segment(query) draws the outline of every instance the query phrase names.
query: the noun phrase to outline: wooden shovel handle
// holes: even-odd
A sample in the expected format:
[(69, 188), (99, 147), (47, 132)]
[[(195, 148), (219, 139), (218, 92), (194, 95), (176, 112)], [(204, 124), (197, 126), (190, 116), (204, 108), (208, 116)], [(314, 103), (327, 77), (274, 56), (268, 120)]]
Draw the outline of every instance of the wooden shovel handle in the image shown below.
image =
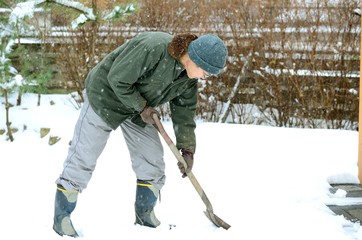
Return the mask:
[[(164, 128), (157, 115), (158, 114), (153, 114), (152, 117), (154, 119), (156, 128), (159, 132), (165, 141), (176, 158), (176, 159), (184, 165), (185, 169), (187, 169), (187, 164), (186, 162), (173, 142), (166, 132)], [(187, 173), (187, 175), (189, 179), (198, 193), (202, 200), (205, 204), (207, 208), (207, 211), (213, 213), (213, 209), (211, 203), (208, 198), (206, 194), (197, 180), (194, 174), (191, 171)]]

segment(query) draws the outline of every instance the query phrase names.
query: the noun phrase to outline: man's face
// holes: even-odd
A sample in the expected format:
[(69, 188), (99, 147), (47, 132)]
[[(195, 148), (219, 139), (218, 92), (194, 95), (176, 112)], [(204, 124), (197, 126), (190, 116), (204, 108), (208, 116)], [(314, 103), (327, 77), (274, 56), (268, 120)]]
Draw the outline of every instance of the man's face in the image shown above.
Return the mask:
[(192, 79), (204, 79), (211, 75), (209, 74), (201, 68), (199, 67), (190, 59), (185, 65), (185, 67), (188, 77)]

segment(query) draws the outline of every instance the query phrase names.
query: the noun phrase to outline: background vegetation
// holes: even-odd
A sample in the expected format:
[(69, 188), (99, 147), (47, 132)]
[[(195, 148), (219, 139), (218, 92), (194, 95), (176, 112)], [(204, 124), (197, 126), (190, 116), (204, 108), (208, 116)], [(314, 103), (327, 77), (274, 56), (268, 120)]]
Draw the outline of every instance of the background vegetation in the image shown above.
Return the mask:
[[(90, 0), (83, 1), (84, 5), (94, 9), (95, 14), (99, 16), (111, 11), (115, 5), (134, 3), (137, 11), (116, 20), (91, 20), (75, 29), (71, 29), (71, 22), (78, 13), (72, 9), (48, 3), (42, 5), (44, 11), (34, 16), (32, 22), (38, 39), (43, 39), (41, 44), (22, 44), (26, 49), (36, 51), (44, 60), (34, 63), (35, 67), (27, 66), (27, 72), (32, 69), (38, 69), (43, 73), (49, 74), (42, 66), (46, 65), (51, 69), (52, 77), (47, 84), (47, 89), (60, 88), (78, 92), (82, 102), (81, 91), (84, 86), (84, 80), (89, 70), (102, 59), (105, 55), (131, 37), (142, 31), (164, 31), (173, 34), (192, 32), (197, 34), (216, 33), (228, 44), (229, 56), (226, 69), (221, 75), (200, 82), (198, 117), (206, 121), (212, 121), (292, 127), (356, 129), (358, 125), (360, 16), (354, 12), (360, 5), (360, 0), (341, 0), (337, 1), (325, 0), (227, 0), (223, 1), (209, 0), (165, 0), (113, 1)], [(168, 117), (169, 112), (166, 105), (161, 110), (164, 117)], [(21, 65), (22, 60), (17, 61), (17, 66)]]

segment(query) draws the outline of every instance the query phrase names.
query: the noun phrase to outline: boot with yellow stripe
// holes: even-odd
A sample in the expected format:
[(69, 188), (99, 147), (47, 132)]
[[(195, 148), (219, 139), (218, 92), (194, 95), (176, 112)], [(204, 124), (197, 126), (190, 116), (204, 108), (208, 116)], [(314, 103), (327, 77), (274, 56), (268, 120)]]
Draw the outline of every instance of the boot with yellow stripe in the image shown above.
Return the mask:
[(154, 212), (154, 208), (156, 204), (159, 194), (159, 190), (155, 188), (152, 184), (148, 183), (147, 181), (137, 180), (136, 198), (135, 205), (136, 220), (135, 224), (137, 224), (150, 227), (155, 228), (160, 225), (160, 221), (156, 217)]
[(77, 233), (73, 226), (70, 216), (75, 208), (77, 200), (78, 195), (78, 191), (69, 191), (65, 189), (60, 185), (57, 185), (57, 189), (56, 193), (55, 202), (54, 221), (53, 228), (55, 232), (62, 236), (64, 235), (72, 237), (78, 237)]

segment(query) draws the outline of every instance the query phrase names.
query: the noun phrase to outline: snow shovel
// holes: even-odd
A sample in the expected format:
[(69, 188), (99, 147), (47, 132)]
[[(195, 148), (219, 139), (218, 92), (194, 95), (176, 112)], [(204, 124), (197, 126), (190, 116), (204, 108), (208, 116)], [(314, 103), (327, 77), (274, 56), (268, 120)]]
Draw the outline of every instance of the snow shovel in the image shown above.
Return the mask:
[[(202, 200), (206, 206), (206, 211), (204, 211), (204, 212), (206, 216), (215, 226), (224, 228), (226, 230), (232, 227), (216, 215), (213, 213), (213, 209), (211, 203), (208, 198), (206, 194), (197, 180), (191, 170), (187, 175), (189, 179), (198, 193)], [(186, 162), (180, 153), (171, 139), (166, 132), (164, 128), (157, 115), (155, 112), (152, 116), (155, 122), (155, 125), (154, 125), (161, 135), (178, 161), (182, 163), (185, 167), (185, 169), (187, 168), (187, 164)]]

